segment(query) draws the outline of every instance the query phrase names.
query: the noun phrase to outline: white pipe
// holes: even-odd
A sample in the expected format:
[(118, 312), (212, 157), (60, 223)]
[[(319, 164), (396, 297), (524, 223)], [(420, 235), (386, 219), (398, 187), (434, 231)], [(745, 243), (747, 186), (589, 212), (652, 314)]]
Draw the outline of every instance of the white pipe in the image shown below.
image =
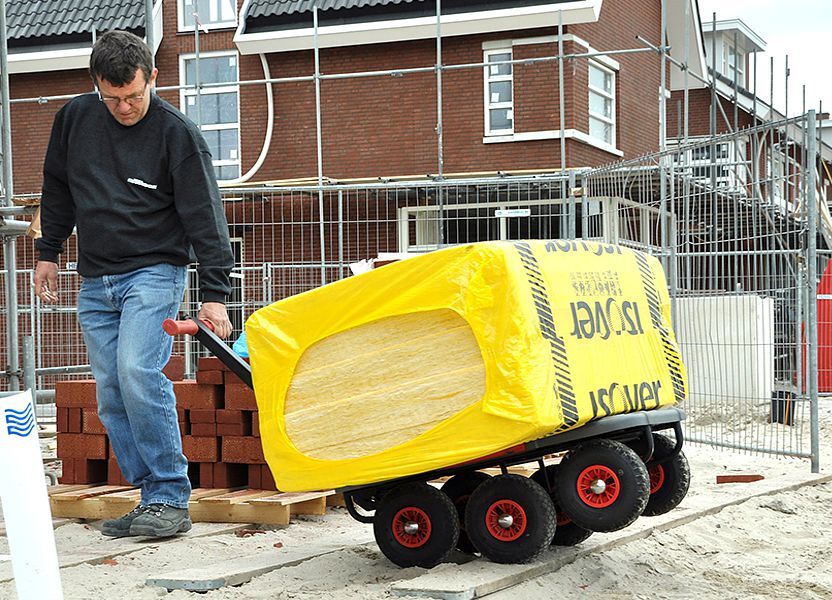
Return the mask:
[[(220, 186), (225, 187), (246, 182), (258, 171), (264, 162), (269, 149), (273, 132), (274, 116), (274, 107), (273, 92), (271, 83), (266, 83), (267, 105), (267, 127), (264, 142), (259, 156), (257, 160), (251, 168), (243, 175), (237, 179), (221, 181)], [(271, 79), (270, 72), (265, 54), (259, 54), (264, 75), (264, 79), (268, 80)]]

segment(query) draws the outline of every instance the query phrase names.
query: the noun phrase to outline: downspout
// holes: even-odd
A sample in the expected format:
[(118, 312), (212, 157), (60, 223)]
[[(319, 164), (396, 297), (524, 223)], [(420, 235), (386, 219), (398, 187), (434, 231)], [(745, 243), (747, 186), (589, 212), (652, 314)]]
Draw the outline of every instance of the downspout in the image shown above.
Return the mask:
[[(237, 179), (223, 181), (221, 186), (226, 187), (237, 184), (247, 182), (260, 168), (264, 162), (270, 146), (273, 132), (274, 116), (274, 105), (272, 83), (266, 83), (267, 105), (267, 127), (264, 142), (257, 160), (247, 172)], [(259, 54), (265, 80), (270, 80), (271, 78), (269, 67), (265, 54)]]

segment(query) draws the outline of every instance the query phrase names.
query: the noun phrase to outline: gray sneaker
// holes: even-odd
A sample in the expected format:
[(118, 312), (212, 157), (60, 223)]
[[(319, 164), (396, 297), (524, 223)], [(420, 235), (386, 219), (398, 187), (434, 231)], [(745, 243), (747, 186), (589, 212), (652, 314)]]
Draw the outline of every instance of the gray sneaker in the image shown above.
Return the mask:
[(187, 508), (178, 508), (160, 504), (148, 504), (143, 512), (134, 519), (130, 526), (130, 535), (137, 536), (166, 537), (189, 531), (192, 525)]
[(145, 512), (146, 506), (139, 505), (126, 514), (118, 518), (103, 521), (101, 530), (103, 535), (111, 537), (125, 537), (133, 535), (130, 531), (131, 526), (134, 520)]

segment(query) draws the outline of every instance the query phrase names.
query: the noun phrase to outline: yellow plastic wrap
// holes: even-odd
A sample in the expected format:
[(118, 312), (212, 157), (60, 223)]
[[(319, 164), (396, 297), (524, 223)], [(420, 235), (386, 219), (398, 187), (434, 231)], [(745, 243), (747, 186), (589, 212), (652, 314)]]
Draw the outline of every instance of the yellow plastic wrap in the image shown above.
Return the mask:
[(488, 242), (448, 248), (399, 262), (283, 300), (258, 310), (247, 320), (246, 327), (264, 454), (281, 491), (306, 491), (372, 483), (459, 464), (611, 414), (653, 409), (681, 401), (686, 395), (686, 378), (670, 323), (669, 302), (662, 268), (655, 258), (630, 249), (590, 242), (560, 241)]

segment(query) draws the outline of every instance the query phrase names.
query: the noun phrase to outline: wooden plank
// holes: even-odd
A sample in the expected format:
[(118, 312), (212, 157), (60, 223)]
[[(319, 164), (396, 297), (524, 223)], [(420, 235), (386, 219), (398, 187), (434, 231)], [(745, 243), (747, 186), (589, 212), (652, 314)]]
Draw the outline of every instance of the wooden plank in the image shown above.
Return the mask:
[[(256, 523), (287, 525), (292, 514), (315, 515), (325, 514), (328, 497), (335, 494), (331, 491), (284, 494), (266, 490), (236, 489), (210, 489), (198, 488), (193, 491), (189, 505), (192, 521), (198, 522)], [(94, 520), (118, 517), (137, 505), (141, 497), (141, 489), (122, 486), (84, 486), (78, 489), (66, 490), (51, 497), (52, 512), (54, 517)]]
[(190, 502), (198, 501), (204, 498), (228, 494), (244, 488), (196, 488), (191, 491)]
[(47, 487), (47, 491), (49, 496), (60, 494), (68, 492), (72, 492), (84, 489), (88, 489), (97, 486), (97, 484), (58, 484), (56, 485)]
[(326, 501), (327, 507), (345, 507), (346, 505), (344, 497), (342, 493), (334, 493), (333, 495), (327, 496)]
[(275, 493), (271, 496), (253, 500), (254, 503), (264, 503), (275, 502), (286, 505), (301, 503), (326, 497), (335, 493), (331, 489), (330, 491), (308, 492), (280, 493)]
[(235, 504), (249, 501), (255, 499), (274, 495), (274, 491), (262, 490), (258, 490), (244, 489), (221, 495), (206, 497), (199, 500), (198, 504)]
[(728, 475), (716, 475), (716, 484), (733, 483), (750, 483), (764, 479), (764, 476), (759, 474), (732, 474)]
[(61, 501), (56, 501), (56, 496), (50, 497), (50, 503), (53, 517), (77, 518), (81, 519), (94, 520), (115, 518), (124, 514), (130, 510), (124, 502), (106, 502), (100, 495), (81, 498), (74, 501), (69, 501), (65, 499)]
[(327, 506), (326, 503), (326, 497), (322, 496), (321, 497), (314, 499), (296, 503), (293, 503), (289, 505), (291, 515), (325, 515)]
[(89, 488), (55, 494), (50, 497), (51, 502), (70, 502), (97, 497), (109, 493), (125, 491), (133, 489), (131, 486), (121, 486), (101, 485), (99, 486), (93, 486)]
[(131, 508), (139, 503), (141, 499), (141, 489), (137, 488), (134, 488), (129, 490), (102, 495), (101, 500), (106, 503), (119, 503), (125, 505), (132, 505)]
[(192, 520), (198, 522), (243, 523), (250, 523), (284, 525), (288, 525), (290, 520), (290, 508), (276, 503), (258, 506), (244, 500), (232, 503), (225, 503), (209, 502), (203, 500), (193, 504), (189, 508)]

